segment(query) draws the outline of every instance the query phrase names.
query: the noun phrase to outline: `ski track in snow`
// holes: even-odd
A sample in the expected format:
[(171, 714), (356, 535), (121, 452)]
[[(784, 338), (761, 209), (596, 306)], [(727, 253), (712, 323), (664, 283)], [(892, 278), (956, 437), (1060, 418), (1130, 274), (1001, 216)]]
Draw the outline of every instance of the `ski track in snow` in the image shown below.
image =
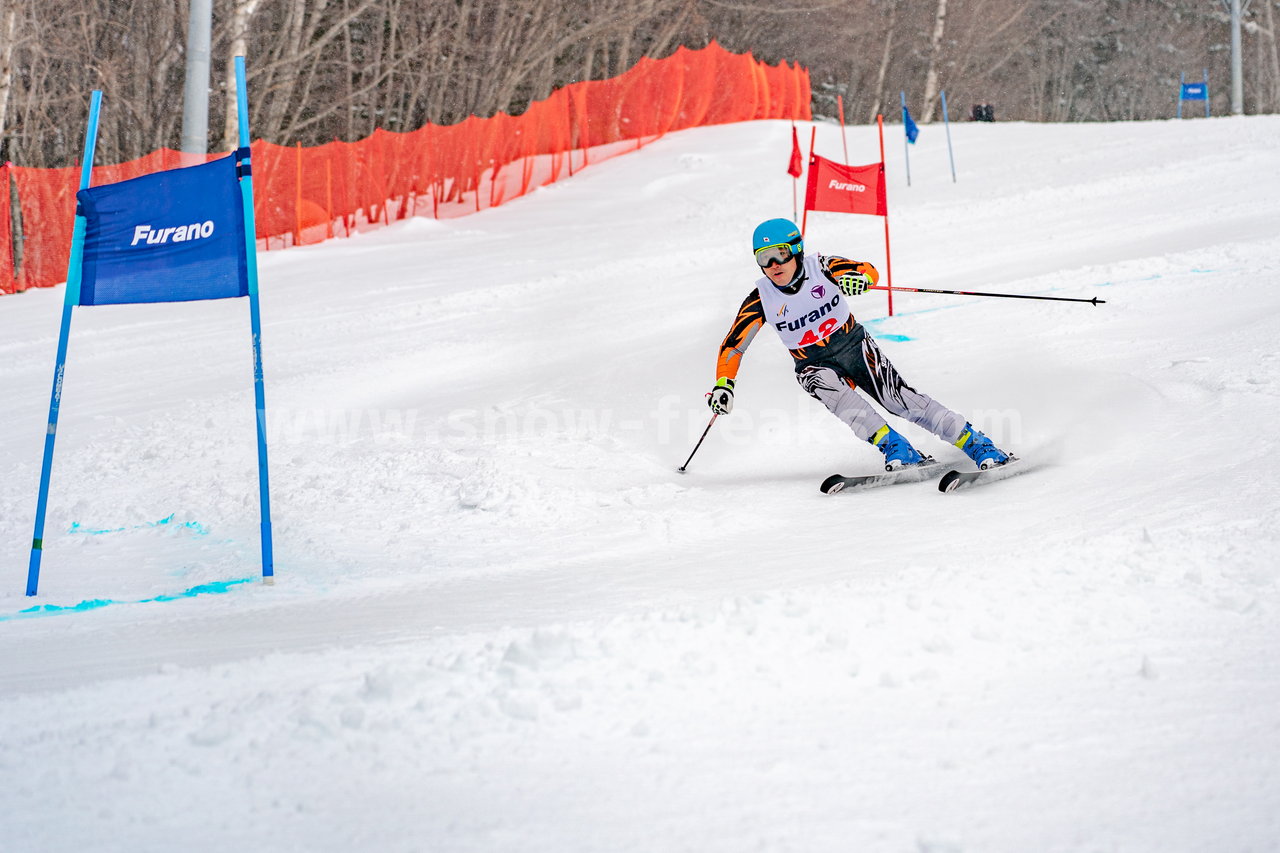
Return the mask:
[[(0, 298), (0, 844), (5, 850), (860, 851), (1232, 851), (1280, 849), (1280, 699), (1276, 419), (1280, 412), (1279, 117), (1102, 125), (955, 125), (958, 183), (952, 184), (941, 129), (924, 128), (906, 189), (896, 143), (888, 147), (895, 281), (902, 286), (1106, 298), (1103, 306), (898, 293), (891, 319), (878, 292), (853, 306), (909, 382), (968, 415), (1001, 444), (1041, 466), (1025, 476), (943, 497), (931, 481), (827, 498), (816, 487), (829, 474), (875, 470), (877, 456), (795, 387), (788, 356), (765, 330), (744, 359), (734, 415), (720, 418), (684, 476), (675, 473), (705, 426), (715, 350), (755, 274), (745, 245), (756, 221), (789, 213), (788, 122), (761, 122), (681, 132), (498, 209), (455, 221), (413, 220), (349, 240), (260, 256), (277, 583), (261, 585), (248, 314), (242, 301), (77, 309), (69, 353), (39, 598), (23, 595), (62, 289)], [(882, 262), (880, 221), (812, 214), (808, 247)], [(962, 464), (960, 453), (910, 426), (900, 427), (925, 451)], [(875, 156), (874, 128), (849, 128), (849, 150)], [(819, 151), (840, 151), (839, 128), (819, 124)]]

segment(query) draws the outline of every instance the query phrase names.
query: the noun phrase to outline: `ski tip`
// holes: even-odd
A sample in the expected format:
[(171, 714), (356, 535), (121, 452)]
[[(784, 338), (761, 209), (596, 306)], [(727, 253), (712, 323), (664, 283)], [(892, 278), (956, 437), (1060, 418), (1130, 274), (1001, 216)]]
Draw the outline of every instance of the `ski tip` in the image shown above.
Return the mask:
[(962, 487), (981, 482), (992, 482), (1013, 475), (1006, 473), (1005, 469), (1013, 467), (1022, 460), (1010, 454), (1006, 462), (987, 468), (974, 471), (964, 472), (954, 470), (950, 471), (941, 478), (938, 484), (939, 491), (945, 493), (954, 491)]
[(843, 482), (844, 478), (842, 474), (834, 474), (824, 480), (820, 486), (820, 491), (825, 494), (833, 494), (842, 490), (844, 486)]

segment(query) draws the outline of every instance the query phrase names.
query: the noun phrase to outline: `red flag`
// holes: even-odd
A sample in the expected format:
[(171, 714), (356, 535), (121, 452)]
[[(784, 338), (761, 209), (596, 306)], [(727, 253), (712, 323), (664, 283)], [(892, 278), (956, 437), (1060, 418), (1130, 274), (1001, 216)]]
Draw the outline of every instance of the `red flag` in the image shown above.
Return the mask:
[(793, 147), (787, 173), (794, 178), (799, 178), (803, 170), (803, 157), (796, 128), (793, 124)]
[(845, 166), (814, 154), (811, 159), (804, 209), (809, 210), (887, 216), (887, 206), (883, 164), (878, 162), (862, 166)]

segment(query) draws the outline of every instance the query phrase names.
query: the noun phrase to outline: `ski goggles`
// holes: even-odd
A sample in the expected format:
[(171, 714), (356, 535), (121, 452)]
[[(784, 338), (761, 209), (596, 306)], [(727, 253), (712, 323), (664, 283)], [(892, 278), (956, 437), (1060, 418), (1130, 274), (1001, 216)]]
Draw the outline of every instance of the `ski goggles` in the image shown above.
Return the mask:
[(782, 264), (792, 259), (794, 255), (791, 244), (783, 243), (763, 247), (755, 252), (756, 263), (763, 269), (776, 263)]

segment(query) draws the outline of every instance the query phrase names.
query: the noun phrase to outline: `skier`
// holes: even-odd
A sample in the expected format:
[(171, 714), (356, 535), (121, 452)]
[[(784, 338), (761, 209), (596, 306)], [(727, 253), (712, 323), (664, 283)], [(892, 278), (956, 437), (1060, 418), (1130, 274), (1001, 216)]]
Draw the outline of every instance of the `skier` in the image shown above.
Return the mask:
[(707, 401), (716, 414), (729, 414), (733, 409), (734, 386), (742, 355), (762, 325), (771, 324), (795, 360), (796, 378), (800, 385), (857, 434), (883, 452), (887, 472), (930, 460), (887, 423), (884, 417), (865, 400), (864, 394), (894, 415), (915, 423), (962, 450), (981, 470), (1006, 463), (1010, 457), (960, 415), (907, 385), (862, 325), (853, 316), (847, 298), (859, 296), (879, 280), (873, 265), (836, 256), (806, 256), (799, 228), (789, 219), (771, 219), (757, 226), (753, 239), (754, 257), (764, 275), (744, 301), (719, 351), (716, 382)]

